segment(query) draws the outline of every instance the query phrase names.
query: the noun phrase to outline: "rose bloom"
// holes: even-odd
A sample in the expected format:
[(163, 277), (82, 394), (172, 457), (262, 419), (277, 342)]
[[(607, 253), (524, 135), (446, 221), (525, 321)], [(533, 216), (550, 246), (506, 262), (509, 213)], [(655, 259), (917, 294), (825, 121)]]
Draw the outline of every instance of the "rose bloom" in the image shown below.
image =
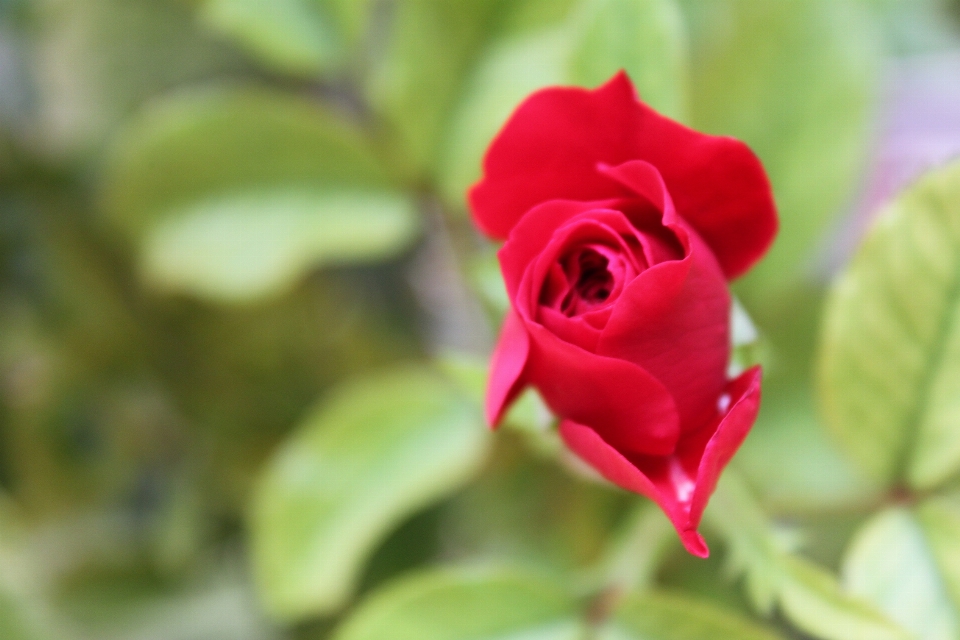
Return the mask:
[(511, 305), (492, 359), (486, 404), (488, 421), (495, 426), (508, 406), (528, 384), (534, 386), (560, 419), (560, 433), (568, 448), (611, 482), (656, 501), (670, 519), (688, 551), (705, 558), (709, 551), (697, 528), (720, 473), (743, 441), (756, 418), (760, 400), (760, 369), (756, 366), (731, 381), (727, 378), (731, 297), (727, 281), (742, 274), (765, 253), (777, 231), (777, 219), (769, 182), (757, 157), (739, 140), (701, 134), (660, 115), (638, 100), (629, 78), (622, 72), (596, 90), (549, 88), (533, 94), (517, 109), (491, 145), (484, 160), (484, 175), (468, 194), (476, 224), (492, 238), (506, 240), (498, 255)]

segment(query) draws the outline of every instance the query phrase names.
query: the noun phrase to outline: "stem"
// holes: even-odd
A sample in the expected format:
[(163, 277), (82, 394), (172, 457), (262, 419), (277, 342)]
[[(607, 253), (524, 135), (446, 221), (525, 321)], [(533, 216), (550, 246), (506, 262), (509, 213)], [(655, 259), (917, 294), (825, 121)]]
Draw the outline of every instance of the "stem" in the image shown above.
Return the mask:
[(654, 581), (656, 573), (667, 554), (676, 544), (673, 527), (657, 506), (650, 501), (642, 500), (633, 506), (623, 525), (607, 550), (597, 563), (583, 574), (578, 581), (580, 590), (591, 595), (586, 616), (588, 624), (595, 628), (603, 624), (617, 608), (625, 595), (649, 589)]
[(426, 238), (409, 273), (411, 285), (428, 317), (428, 342), (433, 352), (453, 349), (485, 357), (490, 353), (493, 343), (493, 331), (485, 311), (477, 295), (468, 284), (468, 261), (465, 257), (478, 245), (470, 227), (450, 225), (451, 216), (446, 215), (438, 198), (427, 191), (420, 198), (420, 206), (426, 226)]

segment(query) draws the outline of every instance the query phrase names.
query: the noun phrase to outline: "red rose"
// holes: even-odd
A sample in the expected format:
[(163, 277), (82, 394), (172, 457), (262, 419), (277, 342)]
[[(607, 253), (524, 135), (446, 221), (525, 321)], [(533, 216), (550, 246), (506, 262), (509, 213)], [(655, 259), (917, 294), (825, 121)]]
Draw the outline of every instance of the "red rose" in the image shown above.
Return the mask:
[(744, 144), (733, 139), (700, 134), (662, 116), (639, 101), (627, 76), (621, 72), (600, 89), (552, 88), (535, 93), (520, 106), (491, 145), (484, 160), (484, 176), (469, 194), (475, 221), (490, 236), (507, 241), (498, 253), (511, 304), (493, 360), (487, 395), (487, 415), (494, 426), (525, 385), (534, 385), (561, 421), (560, 432), (569, 448), (613, 483), (655, 500), (670, 518), (689, 552), (705, 557), (709, 551), (696, 529), (721, 471), (739, 447), (756, 418), (760, 397), (760, 369), (756, 367), (728, 381), (730, 296), (727, 281), (743, 273), (765, 253), (778, 229), (770, 185), (757, 158)]

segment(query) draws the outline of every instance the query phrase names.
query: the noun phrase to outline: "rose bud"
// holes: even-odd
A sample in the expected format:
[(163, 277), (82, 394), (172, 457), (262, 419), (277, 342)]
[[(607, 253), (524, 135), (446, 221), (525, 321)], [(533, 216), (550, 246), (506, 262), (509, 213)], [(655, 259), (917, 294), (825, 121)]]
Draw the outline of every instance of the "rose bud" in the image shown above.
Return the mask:
[(721, 472), (743, 441), (756, 418), (760, 400), (760, 367), (728, 380), (730, 305), (729, 280), (742, 274), (763, 255), (775, 237), (778, 222), (769, 182), (757, 157), (740, 141), (698, 133), (659, 114), (638, 100), (629, 78), (622, 72), (598, 89), (550, 88), (534, 93), (519, 106), (488, 149), (482, 178), (469, 192), (474, 221), (490, 237), (506, 241), (498, 254), (511, 305), (492, 359), (486, 404), (488, 421), (495, 426), (508, 406), (530, 384), (561, 419), (560, 434), (568, 447), (609, 481), (654, 500), (670, 518), (687, 550), (704, 558), (709, 551), (697, 528)]

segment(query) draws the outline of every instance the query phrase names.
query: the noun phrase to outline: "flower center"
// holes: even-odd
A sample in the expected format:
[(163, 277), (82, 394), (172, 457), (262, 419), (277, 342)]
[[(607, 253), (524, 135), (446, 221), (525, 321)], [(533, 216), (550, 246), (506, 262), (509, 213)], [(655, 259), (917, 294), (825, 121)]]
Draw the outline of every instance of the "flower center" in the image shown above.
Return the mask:
[(561, 311), (568, 316), (573, 316), (583, 311), (584, 304), (589, 307), (603, 304), (611, 295), (614, 285), (614, 278), (608, 269), (610, 259), (591, 248), (584, 248), (571, 257), (568, 263), (564, 265), (569, 279), (575, 281), (569, 292), (564, 298), (561, 304)]

